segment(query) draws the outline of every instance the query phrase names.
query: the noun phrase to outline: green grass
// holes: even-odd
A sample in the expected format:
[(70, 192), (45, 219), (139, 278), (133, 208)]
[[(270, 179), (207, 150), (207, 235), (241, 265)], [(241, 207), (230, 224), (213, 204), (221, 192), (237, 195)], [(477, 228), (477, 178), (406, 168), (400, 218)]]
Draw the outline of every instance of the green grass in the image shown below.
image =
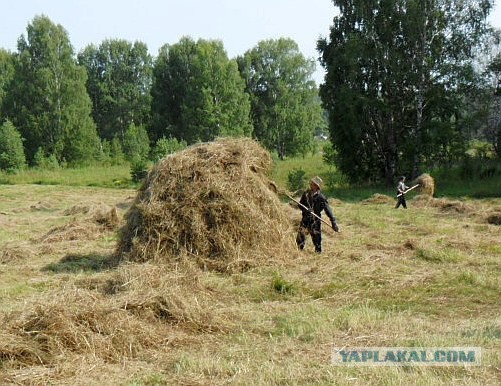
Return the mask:
[(136, 186), (131, 182), (130, 169), (129, 165), (107, 166), (92, 166), (77, 168), (64, 168), (52, 170), (29, 169), (16, 174), (8, 174), (0, 171), (0, 184), (8, 184), (12, 185), (21, 184), (54, 185), (79, 186), (85, 186), (127, 188)]
[[(344, 201), (357, 202), (368, 198), (376, 193), (383, 194), (393, 197), (395, 193), (395, 186), (376, 185), (378, 186), (350, 185), (344, 176), (333, 166), (328, 165), (323, 161), (321, 147), (318, 152), (301, 157), (294, 157), (281, 160), (275, 157), (272, 178), (280, 187), (287, 187), (288, 176), (290, 172), (300, 169), (304, 171), (306, 180), (304, 188), (307, 188), (307, 180), (316, 175), (322, 177), (325, 183), (323, 190), (327, 195)], [(459, 170), (442, 170), (430, 173), (435, 180), (436, 188), (435, 197), (473, 198), (501, 197), (501, 177), (499, 173), (489, 178), (480, 179), (475, 177), (469, 180), (462, 178)], [(414, 196), (416, 192), (408, 193), (408, 197)]]
[(323, 161), (321, 152), (320, 151), (314, 154), (310, 153), (304, 157), (298, 157), (288, 158), (284, 160), (280, 160), (278, 157), (274, 157), (274, 165), (272, 173), (272, 177), (279, 186), (286, 187), (289, 173), (295, 170), (302, 169), (305, 173), (305, 177), (310, 178), (316, 175), (326, 178), (335, 171), (335, 168), (324, 163)]
[[(305, 172), (304, 188), (307, 188), (307, 183), (310, 178), (316, 175), (322, 177), (325, 183), (323, 190), (328, 196), (351, 202), (357, 202), (368, 198), (377, 193), (394, 197), (396, 187), (380, 185), (376, 186), (350, 185), (345, 177), (332, 165), (328, 165), (323, 161), (322, 144), (318, 143), (318, 151), (303, 156), (293, 157), (282, 160), (273, 154), (273, 169), (270, 177), (282, 188), (287, 188), (288, 174), (299, 169)], [(23, 184), (76, 186), (88, 186), (112, 188), (137, 188), (140, 184), (132, 182), (129, 164), (114, 166), (102, 166), (98, 165), (78, 168), (47, 170), (29, 169), (16, 174), (10, 174), (0, 171), (0, 184), (18, 185)], [(468, 180), (461, 178), (459, 170), (439, 170), (430, 174), (435, 178), (436, 190), (435, 197), (474, 198), (501, 197), (501, 175), (497, 174), (493, 177), (482, 179), (475, 178)], [(417, 192), (409, 193), (410, 198)]]
[(501, 175), (497, 175), (491, 178), (465, 180), (454, 176), (449, 178), (440, 176), (435, 179), (436, 185), (437, 196), (442, 197), (457, 197), (474, 198), (481, 199), (479, 198), (501, 197)]
[(66, 256), (57, 263), (51, 263), (41, 269), (44, 271), (49, 271), (55, 273), (68, 273), (91, 272), (98, 272), (109, 267), (108, 260), (109, 262), (109, 256), (105, 256), (93, 253), (86, 255), (71, 254)]

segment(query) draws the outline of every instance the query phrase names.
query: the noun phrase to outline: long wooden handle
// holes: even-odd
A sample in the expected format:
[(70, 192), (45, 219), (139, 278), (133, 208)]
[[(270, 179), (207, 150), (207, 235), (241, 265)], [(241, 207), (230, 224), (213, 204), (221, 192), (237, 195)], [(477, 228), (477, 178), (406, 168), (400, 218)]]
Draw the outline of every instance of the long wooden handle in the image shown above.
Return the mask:
[(315, 214), (315, 213), (298, 201), (296, 200), (292, 197), (287, 194), (286, 195), (287, 197), (302, 207), (306, 210), (311, 214), (327, 225), (331, 228), (334, 229), (331, 224), (330, 224), (319, 216)]
[(406, 190), (405, 192), (401, 193), (400, 193), (396, 196), (399, 197), (404, 194), (414, 189), (420, 185), (418, 184), (417, 184), (412, 187)]

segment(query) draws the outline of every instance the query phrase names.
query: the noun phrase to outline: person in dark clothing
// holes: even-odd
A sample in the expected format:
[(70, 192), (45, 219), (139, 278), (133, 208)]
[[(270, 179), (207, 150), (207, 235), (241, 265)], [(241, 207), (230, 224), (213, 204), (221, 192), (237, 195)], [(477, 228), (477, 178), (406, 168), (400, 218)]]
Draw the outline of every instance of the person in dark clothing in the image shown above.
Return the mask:
[(395, 208), (399, 208), (400, 204), (404, 207), (403, 208), (407, 209), (405, 194), (406, 190), (410, 188), (409, 187), (405, 185), (405, 176), (401, 176), (403, 177), (400, 177), (399, 182), (397, 186), (397, 199), (398, 201), (395, 207)]
[(321, 220), (313, 215), (312, 212), (319, 217), (321, 217), (321, 212), (324, 211), (331, 221), (332, 227), (336, 232), (339, 232), (339, 228), (336, 222), (336, 219), (328, 202), (326, 197), (320, 192), (322, 182), (323, 182), (321, 178), (317, 176), (310, 180), (310, 188), (302, 194), (299, 207), (302, 211), (302, 218), (296, 239), (296, 242), (300, 250), (304, 249), (307, 234), (310, 234), (317, 253), (322, 252)]

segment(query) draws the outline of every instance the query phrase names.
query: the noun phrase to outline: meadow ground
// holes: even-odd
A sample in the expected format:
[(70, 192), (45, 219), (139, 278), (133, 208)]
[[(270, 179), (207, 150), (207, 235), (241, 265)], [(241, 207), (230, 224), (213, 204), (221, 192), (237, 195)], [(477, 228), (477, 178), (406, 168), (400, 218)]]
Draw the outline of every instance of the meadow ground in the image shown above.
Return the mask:
[[(117, 245), (117, 229), (136, 194), (134, 189), (33, 185), (0, 185), (0, 324), (0, 384), (109, 385), (218, 384), (259, 385), (280, 384), (395, 385), (496, 385), (501, 380), (501, 228), (491, 220), (501, 213), (501, 199), (459, 200), (415, 197), (408, 200), (409, 209), (394, 210), (394, 198), (377, 194), (366, 200), (351, 202), (329, 198), (342, 230), (338, 235), (324, 228), (324, 253), (315, 255), (310, 239), (301, 254), (292, 246), (279, 261), (270, 255), (270, 263), (232, 274), (202, 270), (187, 259), (166, 264), (145, 263), (113, 266), (108, 263)], [(332, 347), (481, 347), (482, 366), (335, 367), (331, 362)], [(283, 208), (296, 223), (301, 213), (284, 202)]]

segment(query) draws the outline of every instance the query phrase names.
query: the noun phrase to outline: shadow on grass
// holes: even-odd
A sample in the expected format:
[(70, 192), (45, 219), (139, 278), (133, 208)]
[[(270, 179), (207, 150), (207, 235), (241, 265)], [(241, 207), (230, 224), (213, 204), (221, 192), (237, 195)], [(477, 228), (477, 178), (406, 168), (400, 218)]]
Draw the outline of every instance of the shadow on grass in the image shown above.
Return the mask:
[(102, 255), (95, 253), (91, 253), (89, 254), (71, 254), (64, 257), (57, 263), (51, 263), (41, 269), (44, 271), (49, 271), (55, 273), (69, 273), (92, 272), (99, 272), (113, 268), (117, 266), (110, 255)]

